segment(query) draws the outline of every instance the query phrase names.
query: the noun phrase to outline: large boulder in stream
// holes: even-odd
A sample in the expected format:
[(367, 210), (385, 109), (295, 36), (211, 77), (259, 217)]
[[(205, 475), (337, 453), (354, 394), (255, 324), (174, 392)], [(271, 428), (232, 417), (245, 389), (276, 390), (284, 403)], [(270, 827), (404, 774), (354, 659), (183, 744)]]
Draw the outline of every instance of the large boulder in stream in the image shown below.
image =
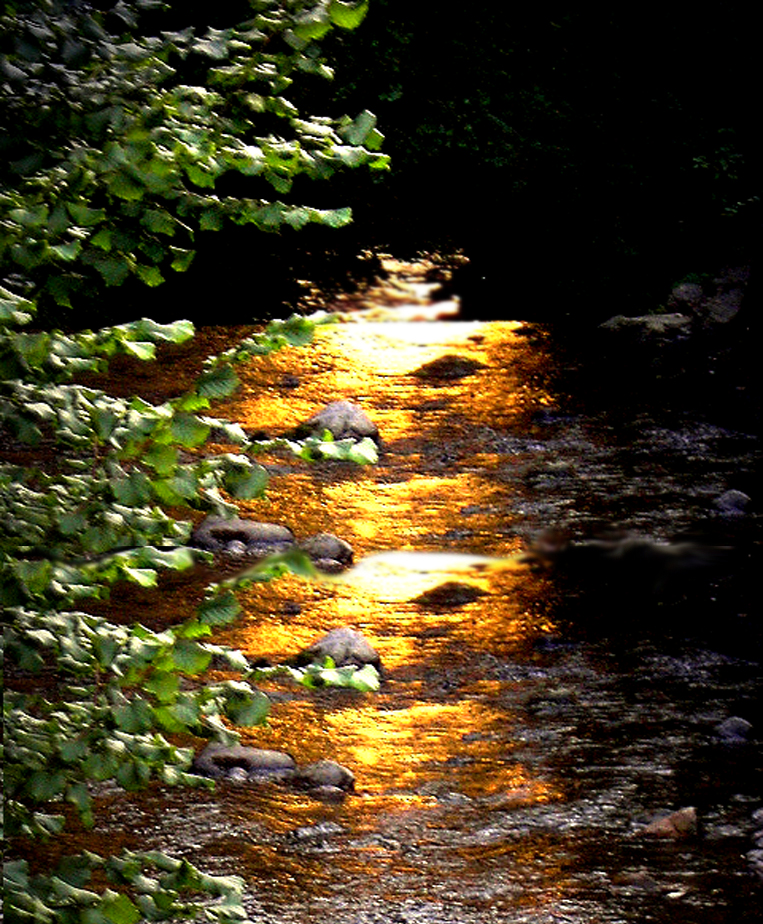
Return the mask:
[(237, 517), (227, 518), (211, 515), (204, 519), (193, 531), (191, 541), (195, 547), (214, 552), (223, 552), (234, 555), (248, 555), (262, 557), (287, 550), (295, 543), (295, 537), (289, 528), (278, 524), (255, 521)]
[(296, 762), (292, 756), (284, 752), (256, 748), (239, 745), (228, 746), (211, 742), (195, 759), (191, 768), (198, 774), (216, 779), (244, 780), (273, 779), (282, 780), (291, 778), (296, 770)]
[(336, 440), (344, 439), (361, 440), (368, 437), (379, 445), (379, 433), (378, 428), (358, 405), (346, 400), (339, 400), (329, 404), (295, 429), (294, 434), (299, 440), (311, 436), (320, 437), (325, 431), (329, 431)]

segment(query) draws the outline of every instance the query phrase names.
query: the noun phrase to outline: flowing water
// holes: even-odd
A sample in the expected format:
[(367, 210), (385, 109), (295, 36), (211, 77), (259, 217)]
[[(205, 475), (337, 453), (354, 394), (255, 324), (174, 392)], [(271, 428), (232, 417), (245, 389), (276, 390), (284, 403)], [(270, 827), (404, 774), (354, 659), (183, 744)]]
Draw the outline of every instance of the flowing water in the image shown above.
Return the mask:
[[(252, 657), (283, 661), (334, 627), (351, 625), (363, 633), (381, 655), (385, 676), (379, 694), (275, 688), (269, 727), (243, 731), (243, 743), (290, 751), (301, 764), (325, 756), (354, 771), (357, 791), (338, 805), (273, 785), (219, 783), (214, 794), (157, 789), (133, 798), (112, 795), (96, 838), (127, 830), (142, 846), (162, 845), (213, 872), (242, 874), (248, 884), (248, 906), (255, 921), (301, 922), (320, 917), (341, 924), (396, 922), (751, 922), (763, 919), (760, 883), (745, 855), (754, 848), (752, 814), (763, 802), (761, 680), (755, 597), (742, 588), (740, 574), (700, 568), (665, 601), (637, 567), (629, 579), (607, 582), (606, 562), (597, 564), (582, 587), (527, 561), (526, 551), (552, 530), (587, 537), (611, 528), (662, 541), (701, 528), (724, 547), (748, 541), (756, 517), (722, 518), (713, 502), (724, 490), (751, 484), (760, 457), (756, 436), (693, 409), (625, 406), (606, 390), (584, 402), (565, 391), (565, 373), (548, 332), (530, 324), (396, 319), (416, 312), (400, 307), (381, 320), (372, 315), (320, 330), (316, 346), (257, 361), (242, 372), (243, 388), (220, 412), (255, 432), (281, 434), (332, 400), (351, 399), (378, 425), (383, 444), (379, 465), (361, 468), (342, 463), (308, 465), (282, 457), (265, 459), (272, 476), (267, 502), (242, 503), (242, 514), (289, 525), (298, 536), (330, 531), (353, 544), (356, 566), (343, 576), (311, 583), (292, 577), (243, 594), (244, 617), (220, 638)], [(688, 806), (696, 807), (700, 826), (694, 835), (676, 840), (642, 835), (652, 817)], [(431, 360), (453, 355), (479, 363), (463, 378), (430, 378), (413, 374)], [(750, 720), (754, 731), (747, 743), (723, 743), (714, 728), (731, 715)], [(449, 581), (472, 588), (471, 599), (428, 604), (417, 598)], [(145, 597), (137, 617), (151, 621), (152, 598)]]

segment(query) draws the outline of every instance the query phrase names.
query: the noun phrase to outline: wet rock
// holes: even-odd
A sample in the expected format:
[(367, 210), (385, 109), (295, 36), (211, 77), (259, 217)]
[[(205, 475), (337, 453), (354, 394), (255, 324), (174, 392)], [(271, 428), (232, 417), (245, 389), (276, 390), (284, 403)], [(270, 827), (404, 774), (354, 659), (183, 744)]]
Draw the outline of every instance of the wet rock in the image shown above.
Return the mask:
[(486, 591), (469, 584), (453, 581), (449, 581), (419, 595), (411, 601), (420, 606), (436, 609), (441, 608), (453, 608), (465, 605), (485, 595)]
[(295, 785), (305, 789), (318, 790), (327, 787), (334, 787), (345, 792), (353, 792), (355, 787), (355, 778), (353, 773), (345, 767), (331, 760), (320, 760), (297, 769), (293, 778)]
[(361, 440), (368, 437), (379, 444), (379, 433), (378, 428), (358, 405), (348, 401), (337, 401), (329, 404), (295, 429), (295, 436), (300, 439), (310, 436), (321, 436), (327, 429), (335, 439), (346, 439)]
[(763, 879), (763, 849), (757, 849), (748, 852), (747, 857), (748, 862), (751, 869), (757, 876)]
[(350, 544), (330, 533), (320, 533), (298, 543), (298, 547), (308, 555), (318, 570), (328, 573), (338, 573), (345, 570), (353, 564), (353, 550)]
[(446, 355), (423, 365), (412, 374), (424, 380), (455, 380), (472, 375), (485, 367), (483, 363), (473, 359), (456, 355)]
[(224, 550), (227, 554), (233, 557), (243, 557), (247, 552), (247, 545), (242, 541), (237, 539), (227, 543)]
[(323, 822), (315, 825), (301, 826), (287, 833), (287, 840), (292, 842), (301, 844), (308, 843), (323, 843), (328, 839), (344, 833), (344, 829), (339, 824), (332, 822)]
[(714, 500), (715, 507), (725, 516), (742, 516), (746, 513), (751, 502), (751, 498), (743, 492), (735, 489), (730, 489), (722, 494)]
[(191, 542), (195, 547), (214, 552), (223, 552), (237, 556), (248, 555), (268, 555), (288, 549), (295, 541), (293, 533), (287, 527), (272, 523), (260, 522), (237, 517), (228, 518), (210, 515), (192, 532)]
[(366, 664), (372, 664), (377, 670), (381, 670), (381, 661), (379, 655), (363, 635), (349, 627), (339, 627), (332, 630), (300, 654), (296, 659), (298, 664), (323, 663), (327, 657), (331, 658), (337, 667), (352, 665), (362, 668)]
[(697, 816), (695, 807), (685, 807), (666, 816), (660, 817), (655, 819), (643, 829), (642, 834), (660, 837), (677, 839), (695, 834), (697, 830)]
[(696, 283), (681, 283), (673, 288), (667, 302), (667, 307), (678, 313), (686, 314), (690, 314), (697, 310), (704, 296), (704, 291), (702, 286)]
[(750, 722), (740, 717), (735, 716), (731, 716), (715, 727), (715, 733), (724, 743), (731, 744), (742, 744), (747, 743), (753, 727)]
[(288, 753), (237, 745), (226, 746), (212, 742), (196, 757), (192, 766), (195, 773), (217, 779), (248, 780), (272, 778), (283, 779), (290, 777), (297, 766), (294, 760)]
[(703, 286), (696, 283), (682, 283), (673, 289), (667, 303), (668, 307), (698, 319), (704, 328), (713, 328), (730, 322), (740, 311), (750, 276), (750, 266), (725, 267), (714, 279)]
[(226, 779), (231, 782), (239, 782), (244, 783), (249, 781), (249, 775), (243, 767), (236, 766), (230, 769), (226, 775)]
[(651, 315), (632, 317), (617, 315), (599, 325), (599, 330), (633, 342), (648, 344), (660, 345), (682, 341), (687, 339), (690, 333), (692, 323), (691, 318), (682, 314), (674, 313), (673, 314)]

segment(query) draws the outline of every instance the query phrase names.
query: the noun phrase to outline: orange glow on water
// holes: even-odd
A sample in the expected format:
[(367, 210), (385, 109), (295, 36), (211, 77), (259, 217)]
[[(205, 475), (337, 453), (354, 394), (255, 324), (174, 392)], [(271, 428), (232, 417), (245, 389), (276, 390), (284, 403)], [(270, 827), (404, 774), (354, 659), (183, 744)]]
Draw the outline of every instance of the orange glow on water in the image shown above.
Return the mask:
[[(355, 771), (366, 809), (394, 803), (395, 811), (426, 804), (420, 786), (436, 781), (444, 765), (453, 760), (453, 786), (460, 791), (484, 795), (502, 794), (519, 802), (556, 800), (559, 792), (512, 759), (505, 740), (512, 718), (497, 706), (504, 684), (480, 676), (478, 665), (464, 674), (463, 660), (523, 649), (551, 628), (540, 615), (519, 605), (517, 590), (527, 590), (536, 578), (520, 562), (521, 544), (497, 518), (506, 505), (507, 484), (496, 476), (507, 459), (493, 448), (490, 427), (506, 427), (549, 401), (541, 387), (525, 388), (533, 361), (517, 324), (483, 325), (451, 322), (418, 324), (351, 324), (319, 329), (318, 348), (275, 354), (242, 370), (242, 391), (224, 407), (225, 415), (255, 429), (264, 425), (270, 435), (284, 434), (330, 401), (344, 398), (359, 403), (379, 428), (384, 447), (378, 465), (362, 468), (329, 462), (309, 466), (277, 456), (265, 461), (275, 466), (266, 502), (241, 503), (243, 514), (286, 524), (302, 537), (320, 531), (332, 532), (353, 544), (356, 565), (347, 573), (313, 582), (288, 577), (266, 587), (257, 585), (242, 596), (246, 617), (220, 639), (239, 648), (252, 659), (288, 660), (335, 626), (350, 625), (361, 631), (380, 654), (387, 678), (378, 695), (328, 691), (316, 694), (276, 695), (268, 728), (244, 733), (254, 744), (290, 750), (301, 762), (330, 756)], [(473, 374), (454, 380), (424, 380), (412, 374), (431, 361), (453, 354), (481, 364)], [(474, 599), (451, 606), (420, 603), (418, 597), (450, 582), (474, 591)], [(457, 695), (433, 698), (424, 675), (427, 670), (447, 671), (458, 670), (464, 682)], [(478, 508), (469, 514), (467, 531), (463, 510), (470, 505)]]

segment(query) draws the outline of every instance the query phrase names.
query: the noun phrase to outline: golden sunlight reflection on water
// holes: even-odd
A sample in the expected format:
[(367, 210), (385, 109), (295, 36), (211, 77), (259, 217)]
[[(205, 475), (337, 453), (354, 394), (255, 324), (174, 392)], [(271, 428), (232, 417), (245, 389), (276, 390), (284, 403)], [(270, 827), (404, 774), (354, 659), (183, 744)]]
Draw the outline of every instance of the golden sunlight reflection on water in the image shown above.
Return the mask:
[[(552, 627), (533, 600), (534, 575), (520, 562), (521, 544), (504, 522), (513, 487), (496, 474), (510, 462), (494, 448), (493, 429), (516, 424), (552, 400), (542, 386), (542, 350), (530, 350), (518, 324), (436, 323), (384, 323), (335, 325), (318, 331), (318, 348), (284, 352), (253, 363), (242, 371), (243, 390), (220, 411), (250, 428), (280, 436), (334, 399), (358, 402), (379, 427), (383, 448), (378, 466), (359, 468), (343, 464), (294, 465), (281, 456), (265, 459), (275, 467), (266, 501), (240, 504), (245, 515), (287, 524), (300, 536), (327, 530), (353, 544), (356, 565), (349, 572), (312, 583), (290, 577), (243, 594), (245, 617), (221, 637), (253, 659), (288, 660), (332, 628), (348, 624), (361, 631), (380, 654), (386, 676), (380, 693), (370, 695), (333, 691), (307, 695), (276, 694), (268, 728), (244, 732), (247, 743), (289, 750), (302, 762), (328, 756), (350, 767), (356, 774), (364, 811), (393, 803), (398, 811), (422, 804), (421, 787), (438, 779), (450, 760), (451, 786), (465, 793), (509, 797), (531, 802), (558, 799), (558, 791), (511, 757), (511, 711), (501, 699), (506, 685), (480, 675), (480, 658), (499, 658), (527, 648)], [(454, 354), (481, 363), (474, 374), (456, 379), (427, 379), (412, 374), (431, 361)], [(450, 581), (480, 592), (475, 599), (457, 606), (422, 605), (417, 598)], [(459, 676), (457, 691), (446, 690), (450, 674)], [(467, 531), (463, 510), (472, 505)]]

